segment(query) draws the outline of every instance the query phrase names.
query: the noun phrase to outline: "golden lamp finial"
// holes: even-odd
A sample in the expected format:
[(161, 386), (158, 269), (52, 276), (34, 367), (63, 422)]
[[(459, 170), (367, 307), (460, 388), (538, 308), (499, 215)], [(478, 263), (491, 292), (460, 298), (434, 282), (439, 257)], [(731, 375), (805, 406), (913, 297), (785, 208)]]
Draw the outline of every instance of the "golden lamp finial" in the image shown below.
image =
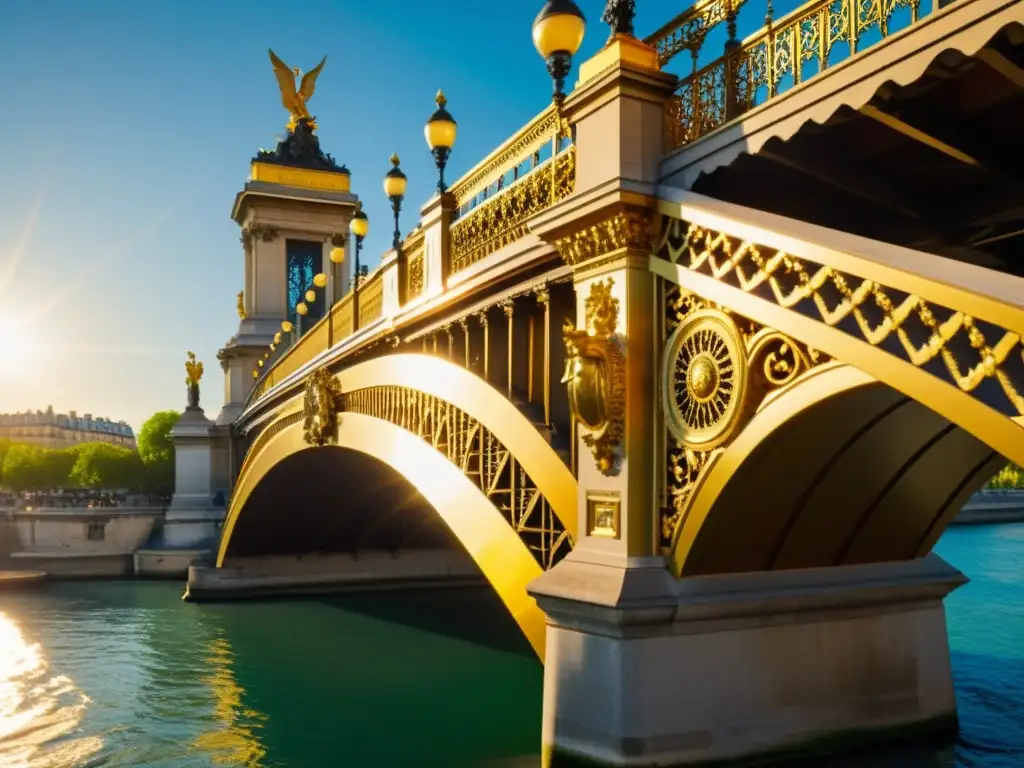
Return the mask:
[(398, 167), (400, 163), (400, 159), (397, 153), (393, 153), (391, 157), (390, 156), (390, 161), (394, 167)]
[(444, 96), (443, 91), (439, 89), (435, 98), (435, 101), (439, 108), (445, 108), (447, 101), (446, 97)]

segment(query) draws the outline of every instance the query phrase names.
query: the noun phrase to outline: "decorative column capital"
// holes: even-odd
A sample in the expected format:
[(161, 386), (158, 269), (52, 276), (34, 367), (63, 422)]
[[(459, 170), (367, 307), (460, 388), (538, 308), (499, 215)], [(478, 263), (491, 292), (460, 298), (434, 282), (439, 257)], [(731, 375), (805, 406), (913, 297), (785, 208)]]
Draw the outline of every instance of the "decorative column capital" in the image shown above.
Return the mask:
[(547, 284), (545, 284), (534, 289), (535, 298), (538, 304), (546, 306), (550, 304), (550, 293)]
[(511, 319), (514, 314), (514, 300), (510, 299), (506, 299), (499, 304), (502, 310), (506, 317)]

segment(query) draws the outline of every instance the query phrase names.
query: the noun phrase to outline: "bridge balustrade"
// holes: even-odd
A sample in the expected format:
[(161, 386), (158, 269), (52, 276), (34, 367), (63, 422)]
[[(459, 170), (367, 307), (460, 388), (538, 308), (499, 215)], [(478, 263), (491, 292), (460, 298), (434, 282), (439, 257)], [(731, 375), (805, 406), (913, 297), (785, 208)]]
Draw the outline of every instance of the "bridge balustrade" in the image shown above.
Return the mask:
[[(690, 73), (681, 77), (673, 98), (665, 105), (666, 149), (672, 152), (712, 132), (741, 115), (769, 101), (846, 60), (857, 53), (917, 23), (931, 8), (922, 9), (920, 0), (813, 0), (774, 20), (772, 1), (768, 0), (764, 26), (742, 41), (735, 38), (736, 16), (746, 0), (706, 0), (695, 5), (645, 40), (657, 49), (662, 66), (684, 52), (689, 54)], [(725, 22), (729, 28), (723, 56), (703, 66), (700, 61), (709, 32)]]

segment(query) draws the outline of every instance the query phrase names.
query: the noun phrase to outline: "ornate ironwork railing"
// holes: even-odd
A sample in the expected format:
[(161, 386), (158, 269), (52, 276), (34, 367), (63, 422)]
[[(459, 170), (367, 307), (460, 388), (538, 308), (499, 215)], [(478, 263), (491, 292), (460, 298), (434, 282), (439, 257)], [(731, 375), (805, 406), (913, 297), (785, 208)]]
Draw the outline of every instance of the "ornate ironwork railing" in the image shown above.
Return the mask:
[(684, 11), (658, 30), (646, 38), (644, 42), (656, 49), (659, 63), (663, 66), (680, 53), (688, 50), (695, 61), (709, 32), (718, 25), (726, 21), (730, 13), (735, 14), (748, 0), (700, 0), (691, 7)]
[(382, 317), (383, 299), (383, 272), (379, 269), (359, 284), (359, 327), (362, 328)]
[(455, 274), (525, 235), (527, 220), (570, 194), (575, 184), (575, 147), (571, 146), (538, 166), (533, 172), (518, 180), (453, 224), (451, 230), (451, 273)]
[[(688, 76), (680, 84), (666, 108), (667, 138), (670, 149), (681, 147), (713, 131), (744, 112), (803, 82), (876, 42), (919, 20), (920, 0), (814, 0), (775, 22), (771, 21), (728, 54)], [(692, 46), (687, 40), (701, 37), (696, 31), (688, 39), (681, 30), (655, 44), (669, 56)], [(717, 7), (713, 0), (705, 2), (708, 22), (721, 20), (710, 13)], [(867, 32), (874, 39), (866, 46), (859, 46)], [(900, 12), (909, 17), (906, 24), (898, 24)]]
[(546, 148), (549, 152), (557, 133), (563, 137), (569, 134), (565, 119), (556, 112), (553, 106), (549, 106), (514, 134), (449, 188), (449, 192), (456, 200), (456, 218), (460, 218), (502, 191), (507, 186), (535, 170), (541, 163), (541, 156)]
[(425, 230), (418, 229), (407, 237), (403, 247), (407, 265), (406, 274), (406, 300), (413, 300), (423, 292), (425, 285), (425, 264), (424, 260), (425, 240)]
[(503, 515), (543, 569), (549, 569), (572, 549), (572, 540), (549, 503), (516, 459), (491, 431), (459, 408), (435, 396), (402, 386), (376, 386), (353, 391), (345, 394), (345, 410), (385, 420), (419, 436), (459, 468), (472, 480)]

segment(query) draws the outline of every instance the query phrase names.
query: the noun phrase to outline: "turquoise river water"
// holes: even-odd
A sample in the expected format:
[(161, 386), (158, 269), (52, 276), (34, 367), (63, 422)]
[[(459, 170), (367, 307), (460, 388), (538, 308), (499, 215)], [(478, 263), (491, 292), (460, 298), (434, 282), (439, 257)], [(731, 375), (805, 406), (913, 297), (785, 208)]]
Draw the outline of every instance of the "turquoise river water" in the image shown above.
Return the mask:
[[(4, 768), (270, 766), (383, 766), (514, 768), (538, 765), (542, 670), (495, 596), (485, 589), (212, 605), (181, 603), (179, 585), (166, 583), (80, 582), (48, 585), (37, 591), (0, 594), (0, 765)], [(956, 744), (892, 748), (827, 762), (845, 768), (1024, 767), (1024, 524), (955, 528), (940, 542), (939, 553), (973, 579), (946, 601), (962, 727)]]

